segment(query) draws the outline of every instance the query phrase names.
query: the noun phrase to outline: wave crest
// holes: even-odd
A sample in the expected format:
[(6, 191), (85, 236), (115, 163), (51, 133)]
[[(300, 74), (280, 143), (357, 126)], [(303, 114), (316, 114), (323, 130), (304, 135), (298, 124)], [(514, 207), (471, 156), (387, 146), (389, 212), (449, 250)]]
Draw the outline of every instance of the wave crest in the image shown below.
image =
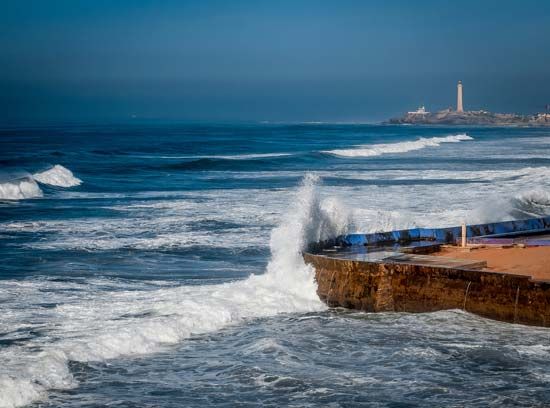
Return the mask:
[(82, 180), (74, 176), (70, 170), (58, 164), (46, 170), (31, 175), (25, 172), (23, 175), (15, 176), (11, 175), (11, 180), (9, 173), (7, 181), (0, 182), (0, 200), (20, 200), (43, 197), (43, 192), (37, 183), (53, 186), (64, 187), (73, 187), (81, 184)]
[[(308, 293), (316, 297), (316, 289), (314, 281), (314, 270), (310, 265), (306, 265), (302, 256), (302, 252), (309, 243), (325, 240), (346, 233), (351, 225), (351, 216), (335, 198), (331, 198), (321, 201), (316, 187), (320, 177), (308, 173), (304, 179), (293, 204), (286, 215), (286, 219), (276, 228), (271, 232), (270, 245), (272, 256), (267, 268), (267, 276), (282, 284), (286, 284), (293, 290), (297, 290), (301, 293)], [(296, 281), (297, 277), (301, 282)]]
[(521, 192), (509, 198), (503, 199), (498, 197), (490, 200), (474, 211), (472, 218), (475, 223), (482, 223), (544, 217), (550, 215), (550, 192), (540, 189)]
[(72, 187), (80, 185), (83, 181), (78, 178), (76, 178), (70, 170), (58, 164), (47, 170), (33, 174), (33, 178), (40, 183), (54, 186), (63, 187)]
[(340, 149), (325, 151), (323, 153), (331, 154), (331, 155), (343, 157), (367, 157), (378, 156), (386, 154), (401, 153), (422, 149), (428, 147), (437, 147), (444, 143), (457, 143), (463, 141), (472, 140), (474, 139), (466, 134), (458, 134), (444, 137), (421, 138), (417, 140), (385, 144), (378, 144), (359, 146), (357, 148), (347, 149)]
[(34, 180), (29, 176), (0, 183), (0, 200), (18, 200), (41, 197), (43, 196), (43, 192)]

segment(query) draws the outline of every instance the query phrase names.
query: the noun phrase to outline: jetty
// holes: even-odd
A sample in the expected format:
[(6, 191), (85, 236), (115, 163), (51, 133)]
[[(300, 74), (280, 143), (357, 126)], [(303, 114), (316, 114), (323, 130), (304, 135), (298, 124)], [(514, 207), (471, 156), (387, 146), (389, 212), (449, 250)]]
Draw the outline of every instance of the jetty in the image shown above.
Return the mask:
[(306, 262), (315, 268), (319, 297), (329, 305), (361, 310), (368, 312), (431, 312), (450, 309), (460, 309), (488, 318), (506, 322), (546, 327), (550, 326), (550, 217), (444, 228), (419, 228), (368, 234), (354, 233), (310, 245), (303, 255)]

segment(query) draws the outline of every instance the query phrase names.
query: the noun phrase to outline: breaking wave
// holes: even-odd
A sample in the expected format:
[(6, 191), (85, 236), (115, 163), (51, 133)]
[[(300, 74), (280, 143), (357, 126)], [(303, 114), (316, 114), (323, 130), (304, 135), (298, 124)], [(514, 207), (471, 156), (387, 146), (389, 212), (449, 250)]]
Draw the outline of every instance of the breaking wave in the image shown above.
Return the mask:
[(77, 178), (76, 178), (70, 170), (58, 164), (47, 170), (33, 174), (33, 178), (40, 183), (54, 186), (65, 187), (72, 187), (80, 185), (83, 181)]
[(43, 193), (37, 182), (48, 185), (68, 188), (80, 185), (82, 181), (74, 176), (70, 170), (60, 165), (56, 165), (49, 169), (32, 175), (26, 174), (23, 176), (9, 178), (6, 181), (0, 182), (0, 200), (21, 200), (42, 197)]
[[(314, 274), (313, 268), (305, 263), (302, 257), (302, 252), (308, 243), (322, 241), (346, 233), (352, 224), (350, 212), (346, 211), (340, 202), (334, 198), (329, 198), (322, 201), (319, 196), (316, 188), (319, 178), (309, 173), (304, 179), (303, 183), (295, 199), (293, 207), (287, 213), (285, 221), (272, 231), (270, 242), (272, 258), (267, 267), (266, 278), (288, 284), (290, 276), (288, 272), (297, 269), (302, 272), (298, 275), (306, 278), (303, 282), (309, 289), (308, 293), (315, 293)], [(298, 290), (303, 290), (304, 285), (294, 285), (290, 279), (291, 284), (289, 288), (303, 287)]]
[(550, 192), (540, 189), (535, 189), (528, 191), (521, 192), (509, 198), (505, 199), (496, 197), (488, 201), (483, 205), (474, 211), (474, 218), (475, 222), (480, 223), (493, 222), (520, 219), (536, 218), (550, 216)]
[[(31, 305), (38, 300), (58, 305), (47, 312), (53, 320), (48, 338), (61, 339), (46, 345), (40, 340), (41, 352), (32, 352), (33, 347), (15, 345), (7, 348), (0, 371), (0, 407), (16, 407), (46, 397), (49, 389), (66, 389), (78, 386), (69, 369), (69, 361), (87, 362), (154, 353), (193, 335), (211, 332), (249, 319), (271, 316), (281, 313), (299, 313), (322, 310), (326, 307), (317, 297), (313, 266), (305, 264), (301, 252), (308, 242), (327, 238), (347, 232), (350, 218), (335, 199), (321, 200), (316, 189), (317, 177), (306, 176), (281, 222), (272, 232), (270, 242), (271, 258), (264, 274), (251, 276), (244, 280), (218, 285), (188, 286), (173, 287), (168, 285), (139, 283), (120, 283), (99, 279), (88, 283), (88, 288), (82, 294), (82, 285), (78, 284), (79, 295), (67, 301), (64, 289), (76, 283), (54, 281), (0, 281), (0, 293), (4, 293), (5, 303), (16, 302), (22, 295), (28, 307), (20, 312), (33, 314)], [(28, 317), (19, 315), (9, 317), (2, 324), (13, 329)], [(132, 290), (128, 285), (143, 285)]]
[(7, 181), (0, 184), (0, 200), (18, 200), (42, 197), (44, 194), (32, 177), (28, 176), (29, 177), (24, 177)]
[(423, 149), (427, 147), (437, 147), (444, 143), (457, 143), (463, 141), (472, 140), (474, 139), (466, 134), (459, 134), (443, 137), (421, 138), (417, 140), (384, 144), (365, 145), (350, 149), (340, 149), (325, 151), (323, 153), (331, 154), (331, 155), (343, 157), (367, 157), (378, 156), (386, 154), (403, 153), (411, 151)]

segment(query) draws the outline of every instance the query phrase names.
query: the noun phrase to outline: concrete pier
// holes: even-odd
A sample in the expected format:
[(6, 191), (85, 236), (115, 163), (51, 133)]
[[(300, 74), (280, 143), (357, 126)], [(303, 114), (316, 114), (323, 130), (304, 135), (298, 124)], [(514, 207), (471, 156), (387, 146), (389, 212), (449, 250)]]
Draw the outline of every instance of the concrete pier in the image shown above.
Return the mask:
[[(304, 256), (305, 261), (315, 267), (319, 297), (331, 306), (339, 306), (373, 312), (391, 311), (400, 312), (429, 312), (448, 309), (461, 309), (485, 317), (501, 321), (546, 327), (550, 325), (550, 279), (536, 278), (528, 274), (494, 270), (484, 261), (460, 258), (460, 252), (451, 256), (417, 255), (428, 248), (433, 251), (442, 246), (456, 246), (460, 250), (462, 227), (455, 227), (448, 229), (424, 230), (425, 236), (432, 234), (428, 245), (419, 230), (409, 230), (378, 234), (354, 234), (313, 246)], [(533, 238), (537, 236), (545, 237), (550, 228), (550, 218), (480, 225), (467, 227), (469, 239), (494, 236), (516, 234), (516, 239), (526, 236)], [(547, 256), (548, 274), (550, 277), (550, 238), (536, 241)], [(508, 231), (489, 235), (483, 232), (496, 230)], [(509, 246), (496, 246), (503, 251)], [(513, 227), (512, 223), (517, 227), (515, 232), (510, 231)], [(467, 249), (474, 250), (471, 243)], [(358, 242), (353, 245), (349, 240)]]

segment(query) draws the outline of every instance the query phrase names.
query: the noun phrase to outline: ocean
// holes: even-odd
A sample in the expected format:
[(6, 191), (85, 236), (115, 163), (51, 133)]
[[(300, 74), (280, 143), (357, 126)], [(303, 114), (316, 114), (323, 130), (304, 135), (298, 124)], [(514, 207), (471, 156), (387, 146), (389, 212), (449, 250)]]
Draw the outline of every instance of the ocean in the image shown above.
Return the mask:
[(550, 330), (491, 321), (458, 310), (421, 314), (395, 313), (372, 314), (327, 307), (317, 298), (313, 267), (304, 264), (300, 252), (308, 242), (348, 232), (371, 232), (410, 227), (436, 227), (534, 217), (550, 214), (550, 129), (517, 128), (460, 128), (308, 123), (302, 124), (133, 124), (129, 125), (13, 127), (0, 130), (0, 407), (176, 407), (293, 406), (297, 407), (540, 406), (550, 403)]

